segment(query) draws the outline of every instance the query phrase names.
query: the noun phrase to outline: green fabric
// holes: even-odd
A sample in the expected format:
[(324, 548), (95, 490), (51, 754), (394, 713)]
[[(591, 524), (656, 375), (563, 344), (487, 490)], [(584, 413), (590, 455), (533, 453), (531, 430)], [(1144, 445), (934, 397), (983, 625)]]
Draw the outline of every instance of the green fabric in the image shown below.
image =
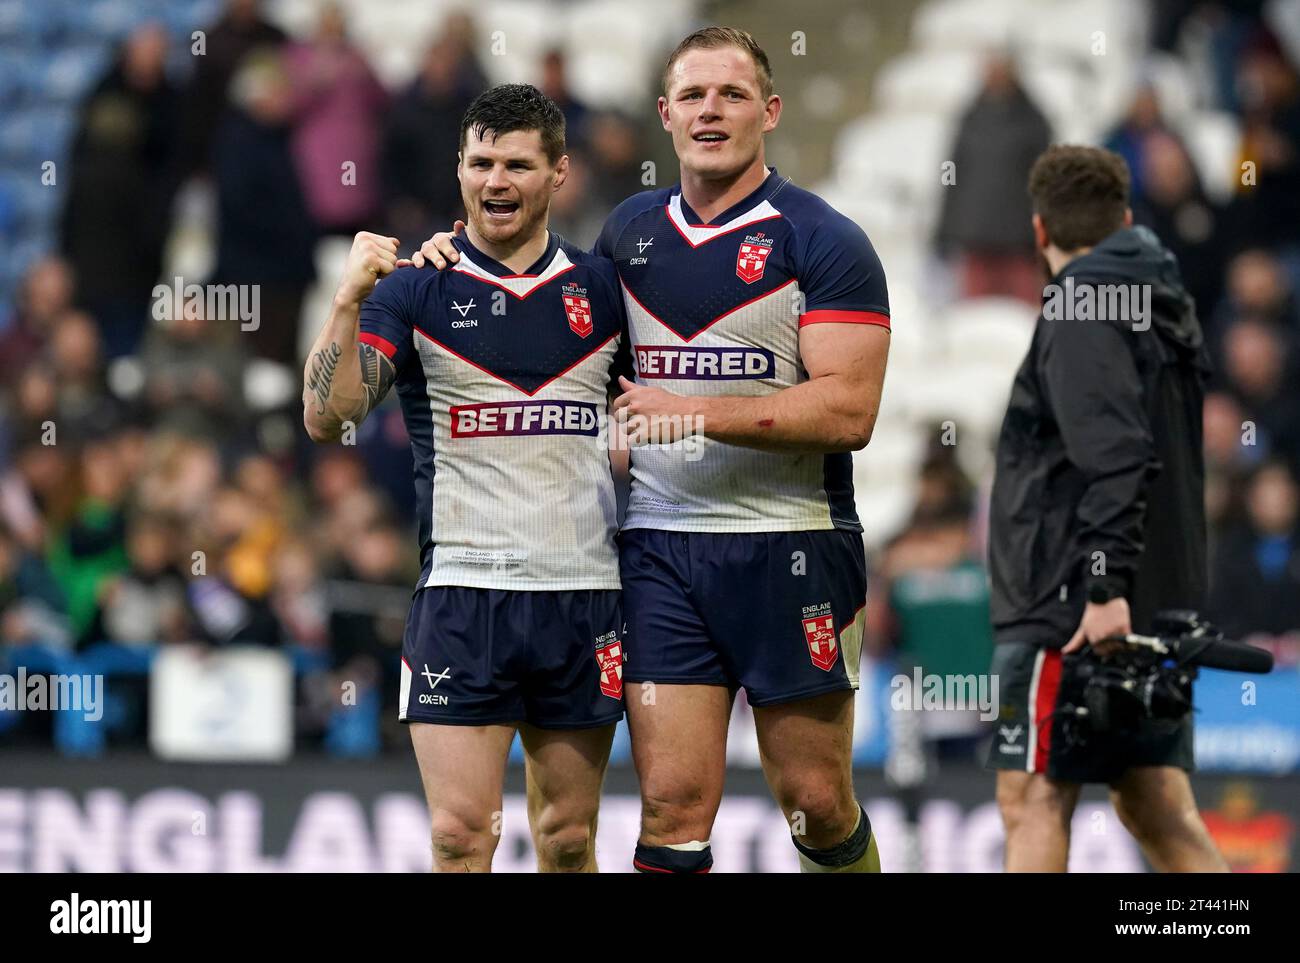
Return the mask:
[[(96, 613), (100, 587), (108, 578), (130, 569), (125, 542), (118, 538), (96, 554), (74, 556), (69, 545), (69, 532), (64, 530), (51, 538), (46, 558), (51, 572), (64, 593), (70, 625), (74, 638), (79, 637), (90, 627)], [(87, 500), (80, 506), (72, 524), (84, 529), (109, 531), (116, 522), (118, 511), (111, 506)]]
[(989, 588), (986, 572), (978, 562), (968, 559), (945, 569), (921, 569), (902, 574), (893, 581), (890, 605), (897, 621), (898, 653), (911, 663), (920, 666), (924, 672), (942, 675), (979, 675), (988, 672), (993, 648), (993, 640), (989, 611)]

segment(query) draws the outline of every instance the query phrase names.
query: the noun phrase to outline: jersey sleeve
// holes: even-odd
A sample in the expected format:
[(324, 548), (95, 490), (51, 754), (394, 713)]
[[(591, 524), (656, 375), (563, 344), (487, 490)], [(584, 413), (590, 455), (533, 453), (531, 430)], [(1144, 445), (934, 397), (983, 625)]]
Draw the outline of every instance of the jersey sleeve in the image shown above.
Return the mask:
[(828, 322), (876, 324), (889, 328), (890, 320), (887, 286), (882, 265), (870, 241), (860, 227), (838, 213), (830, 212), (831, 216), (817, 223), (807, 236), (797, 253), (797, 276), (799, 287), (805, 298), (804, 311), (799, 325)]
[(359, 342), (374, 346), (392, 361), (395, 369), (401, 369), (412, 349), (413, 315), (411, 302), (413, 274), (419, 269), (408, 267), (399, 269), (380, 281), (361, 307)]
[(614, 358), (611, 364), (609, 382), (609, 392), (615, 396), (623, 394), (623, 389), (618, 379), (622, 377), (630, 381), (635, 381), (635, 373), (629, 333), (625, 327), (619, 336), (618, 347)]
[(666, 202), (669, 191), (661, 189), (638, 193), (624, 200), (611, 211), (592, 249), (592, 255), (616, 261), (616, 251), (619, 238), (631, 222), (641, 214), (655, 206)]
[(607, 218), (602, 229), (593, 246), (591, 253), (595, 256), (608, 259), (612, 262), (615, 242), (618, 234), (621, 230), (621, 219), (616, 208)]
[(613, 261), (602, 258), (597, 272), (602, 280), (610, 310), (613, 312), (618, 324), (618, 346), (611, 364), (609, 379), (609, 391), (615, 394), (622, 394), (622, 389), (618, 382), (620, 376), (634, 381), (635, 371), (632, 357), (629, 327), (620, 282)]

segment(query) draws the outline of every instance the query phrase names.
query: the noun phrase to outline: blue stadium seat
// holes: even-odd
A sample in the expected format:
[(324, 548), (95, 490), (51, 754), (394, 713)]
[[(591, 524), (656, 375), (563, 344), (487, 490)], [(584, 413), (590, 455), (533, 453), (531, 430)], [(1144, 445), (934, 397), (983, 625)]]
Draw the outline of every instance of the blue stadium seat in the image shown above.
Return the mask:
[(81, 44), (63, 49), (51, 56), (31, 76), (33, 99), (74, 105), (84, 97), (105, 71), (111, 54), (107, 44)]
[(35, 140), (35, 124), (33, 116), (25, 110), (17, 110), (0, 117), (0, 152), (11, 158), (29, 158), (33, 155)]
[(26, 46), (51, 44), (57, 40), (63, 29), (61, 12), (57, 2), (25, 2), (21, 0), (0, 0), (0, 39)]
[(182, 0), (168, 6), (165, 16), (165, 21), (171, 31), (179, 37), (184, 37), (187, 41), (193, 29), (207, 29), (220, 15), (224, 5), (218, 0), (193, 0), (187, 3)]
[(0, 0), (0, 41), (11, 42), (17, 42), (22, 40), (24, 35), (24, 3), (20, 0)]
[(21, 277), (32, 263), (52, 251), (52, 245), (45, 237), (25, 236), (17, 240), (8, 259), (8, 266), (13, 269), (13, 275), (15, 279)]
[(15, 176), (7, 174), (0, 174), (0, 236), (11, 237), (17, 220), (18, 210), (18, 190)]
[(19, 181), (20, 189), (18, 199), (20, 222), (24, 237), (32, 239), (57, 217), (63, 197), (57, 186), (41, 184), (40, 177), (34, 174)]
[(124, 38), (137, 24), (147, 19), (150, 7), (125, 0), (93, 0), (81, 8), (77, 26), (81, 28), (81, 36), (97, 36), (116, 42)]
[(24, 91), (24, 74), (16, 56), (11, 57), (7, 52), (0, 52), (0, 109), (8, 111), (15, 108), (21, 101)]

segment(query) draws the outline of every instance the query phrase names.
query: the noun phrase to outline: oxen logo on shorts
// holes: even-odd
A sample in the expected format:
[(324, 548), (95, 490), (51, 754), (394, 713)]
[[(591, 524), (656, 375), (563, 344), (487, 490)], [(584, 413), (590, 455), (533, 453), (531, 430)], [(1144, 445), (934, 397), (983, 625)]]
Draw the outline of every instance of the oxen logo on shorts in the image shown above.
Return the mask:
[(616, 630), (596, 638), (596, 656), (599, 672), (599, 683), (602, 693), (614, 699), (621, 699), (623, 694), (622, 681), (623, 649)]
[(828, 672), (835, 664), (838, 658), (839, 651), (833, 617), (829, 613), (822, 617), (803, 618), (802, 623), (812, 663), (817, 667)]

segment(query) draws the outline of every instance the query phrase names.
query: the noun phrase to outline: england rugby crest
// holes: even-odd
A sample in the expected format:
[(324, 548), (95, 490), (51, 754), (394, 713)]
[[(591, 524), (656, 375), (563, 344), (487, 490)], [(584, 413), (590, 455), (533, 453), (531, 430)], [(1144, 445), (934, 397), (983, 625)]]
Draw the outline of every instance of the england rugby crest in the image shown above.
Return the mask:
[(562, 287), (562, 296), (566, 314), (570, 328), (577, 334), (584, 338), (592, 333), (593, 327), (591, 304), (587, 294), (587, 289), (573, 284), (567, 284)]
[(737, 276), (744, 281), (751, 284), (761, 279), (764, 273), (766, 261), (772, 249), (773, 239), (761, 232), (745, 237), (739, 248), (736, 267)]
[(830, 671), (837, 661), (839, 652), (833, 618), (829, 613), (822, 617), (803, 618), (802, 623), (812, 663), (817, 667), (825, 671)]
[(599, 671), (599, 685), (603, 694), (614, 699), (622, 699), (623, 644), (614, 631), (598, 638), (595, 652)]

